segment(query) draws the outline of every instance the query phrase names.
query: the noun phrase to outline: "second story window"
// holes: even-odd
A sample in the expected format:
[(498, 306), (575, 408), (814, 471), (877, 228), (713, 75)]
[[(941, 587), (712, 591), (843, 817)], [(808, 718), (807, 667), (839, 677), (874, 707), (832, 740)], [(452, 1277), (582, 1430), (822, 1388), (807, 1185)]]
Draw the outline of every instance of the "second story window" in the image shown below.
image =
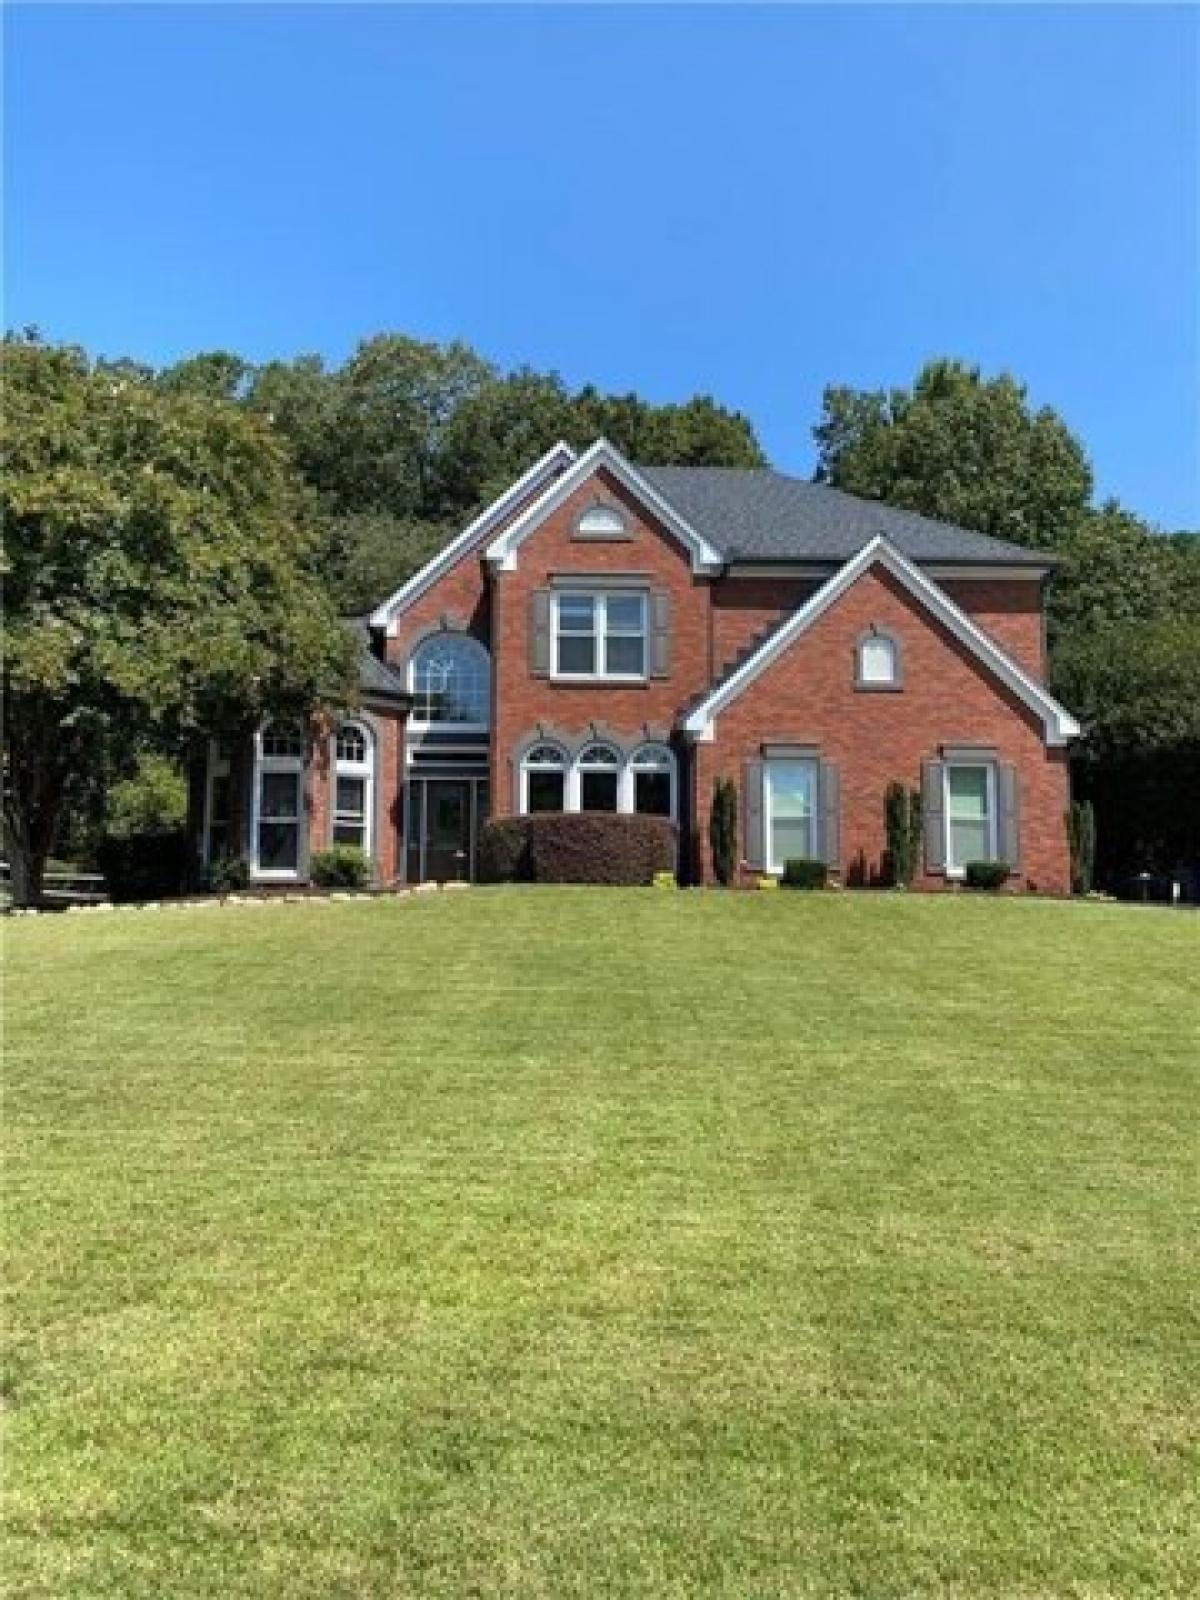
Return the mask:
[(460, 727), (487, 728), (490, 718), (490, 661), (487, 651), (479, 641), (465, 633), (442, 632), (425, 639), (414, 652), (410, 666), (410, 687), (414, 696), (410, 722), (416, 725), (445, 724)]
[(554, 676), (567, 678), (574, 677), (638, 680), (646, 677), (647, 596), (639, 592), (583, 593), (559, 592), (555, 597), (554, 648)]

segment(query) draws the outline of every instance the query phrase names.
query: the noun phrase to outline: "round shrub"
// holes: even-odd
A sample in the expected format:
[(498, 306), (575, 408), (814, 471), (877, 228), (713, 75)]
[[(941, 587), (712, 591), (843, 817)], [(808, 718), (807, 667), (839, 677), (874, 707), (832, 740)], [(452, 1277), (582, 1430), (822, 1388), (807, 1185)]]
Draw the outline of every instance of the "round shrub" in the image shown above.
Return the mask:
[(368, 880), (369, 870), (367, 859), (362, 849), (356, 846), (344, 845), (335, 845), (331, 848), (313, 853), (310, 868), (311, 881), (317, 886), (324, 887), (356, 888), (364, 886)]
[(1001, 889), (1006, 883), (1010, 870), (1007, 862), (991, 860), (978, 860), (965, 863), (964, 877), (967, 887), (972, 889), (994, 891)]
[(828, 876), (828, 867), (825, 861), (813, 858), (790, 858), (785, 861), (782, 877), (782, 886), (790, 889), (817, 890), (826, 888)]
[(593, 812), (577, 813), (548, 813), (489, 821), (480, 832), (479, 875), (486, 881), (530, 881), (544, 883), (584, 883), (630, 886), (649, 886), (660, 873), (674, 873), (677, 833), (674, 823), (662, 817)]

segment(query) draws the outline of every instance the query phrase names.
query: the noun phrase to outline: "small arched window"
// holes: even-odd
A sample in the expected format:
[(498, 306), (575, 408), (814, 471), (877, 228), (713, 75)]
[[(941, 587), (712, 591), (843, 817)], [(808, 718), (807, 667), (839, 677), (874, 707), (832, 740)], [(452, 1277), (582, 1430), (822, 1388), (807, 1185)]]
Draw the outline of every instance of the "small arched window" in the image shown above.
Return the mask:
[(646, 744), (636, 750), (630, 759), (629, 768), (631, 779), (630, 808), (635, 813), (673, 817), (675, 813), (675, 758), (670, 749), (664, 745)]
[(627, 522), (623, 513), (614, 505), (597, 502), (582, 513), (576, 525), (577, 535), (582, 538), (603, 539), (621, 539), (627, 536)]
[(374, 741), (371, 734), (363, 724), (348, 721), (338, 728), (335, 740), (335, 787), (332, 833), (333, 844), (354, 846), (369, 855), (372, 847), (373, 818)]
[(619, 754), (612, 746), (602, 743), (595, 743), (583, 748), (577, 759), (578, 809), (582, 811), (617, 811), (621, 760)]
[(414, 700), (410, 720), (416, 725), (447, 724), (463, 727), (487, 728), (490, 718), (490, 657), (484, 646), (469, 634), (443, 632), (424, 639), (412, 656), (409, 675)]
[(893, 688), (899, 686), (901, 678), (899, 644), (892, 635), (873, 629), (859, 639), (856, 651), (856, 685), (861, 688)]
[(543, 742), (533, 745), (522, 761), (523, 787), (523, 811), (527, 813), (548, 812), (562, 812), (565, 808), (565, 793), (567, 769), (567, 759), (562, 749), (551, 742)]

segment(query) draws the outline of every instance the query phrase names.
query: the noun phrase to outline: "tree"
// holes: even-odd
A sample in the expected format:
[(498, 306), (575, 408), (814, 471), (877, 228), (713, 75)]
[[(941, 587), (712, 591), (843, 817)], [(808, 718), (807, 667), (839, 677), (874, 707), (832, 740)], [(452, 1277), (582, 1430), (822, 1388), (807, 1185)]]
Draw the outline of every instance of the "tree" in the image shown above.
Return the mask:
[(817, 481), (1028, 546), (1053, 549), (1065, 540), (1089, 504), (1093, 477), (1083, 448), (1054, 410), (1031, 410), (1024, 387), (1008, 374), (985, 380), (977, 368), (950, 359), (927, 363), (911, 388), (869, 392), (834, 386), (825, 390), (822, 420), (813, 431), (819, 448)]
[(7, 634), (3, 676), (6, 716), (4, 813), (16, 904), (36, 904), (57, 819), (72, 790), (99, 773), (117, 773), (141, 745), (170, 744), (200, 730), (244, 725), (269, 712), (312, 709), (327, 695), (343, 700), (353, 694), (353, 645), (313, 573), (315, 537), (287, 451), (262, 423), (235, 406), (95, 366), (80, 351), (25, 338), (4, 341), (4, 512)]
[(728, 887), (734, 880), (737, 858), (738, 798), (736, 785), (732, 779), (718, 777), (714, 781), (710, 813), (709, 833), (714, 875), (721, 884)]
[(892, 880), (896, 887), (906, 888), (911, 885), (919, 863), (923, 836), (923, 800), (919, 789), (910, 789), (898, 780), (889, 783), (885, 792), (885, 826)]

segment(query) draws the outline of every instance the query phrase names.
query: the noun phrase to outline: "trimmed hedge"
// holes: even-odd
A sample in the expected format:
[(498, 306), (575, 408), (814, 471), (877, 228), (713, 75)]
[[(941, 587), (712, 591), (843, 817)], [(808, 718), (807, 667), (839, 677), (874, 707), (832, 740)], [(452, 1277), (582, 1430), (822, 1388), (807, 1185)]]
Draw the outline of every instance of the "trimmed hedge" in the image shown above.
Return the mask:
[(662, 817), (594, 812), (576, 813), (547, 813), (488, 821), (480, 832), (477, 875), (485, 882), (589, 883), (622, 886), (649, 886), (657, 874), (674, 872), (677, 832), (675, 824)]
[(789, 889), (814, 890), (824, 889), (827, 885), (828, 873), (827, 862), (813, 858), (788, 858), (784, 863), (782, 878), (782, 886)]
[(186, 839), (183, 830), (135, 833), (122, 836), (108, 836), (101, 840), (96, 850), (97, 865), (105, 878), (111, 899), (120, 903), (156, 900), (180, 894), (184, 886), (188, 859)]

